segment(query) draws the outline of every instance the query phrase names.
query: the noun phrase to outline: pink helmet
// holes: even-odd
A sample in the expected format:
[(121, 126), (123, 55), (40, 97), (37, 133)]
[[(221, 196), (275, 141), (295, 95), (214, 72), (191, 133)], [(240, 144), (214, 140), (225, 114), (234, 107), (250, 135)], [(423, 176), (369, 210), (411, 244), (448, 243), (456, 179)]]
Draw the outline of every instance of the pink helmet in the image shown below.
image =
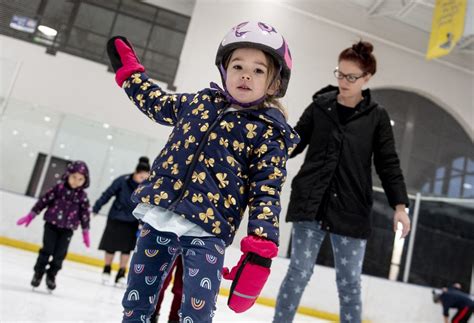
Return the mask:
[(280, 75), (281, 83), (279, 91), (275, 97), (283, 97), (286, 92), (291, 74), (292, 60), (290, 52), (287, 43), (280, 33), (277, 32), (274, 27), (262, 22), (242, 22), (230, 30), (220, 44), (216, 56), (215, 64), (219, 69), (225, 87), (225, 75), (224, 62), (227, 57), (233, 50), (238, 48), (247, 47), (259, 49), (271, 55), (280, 66)]

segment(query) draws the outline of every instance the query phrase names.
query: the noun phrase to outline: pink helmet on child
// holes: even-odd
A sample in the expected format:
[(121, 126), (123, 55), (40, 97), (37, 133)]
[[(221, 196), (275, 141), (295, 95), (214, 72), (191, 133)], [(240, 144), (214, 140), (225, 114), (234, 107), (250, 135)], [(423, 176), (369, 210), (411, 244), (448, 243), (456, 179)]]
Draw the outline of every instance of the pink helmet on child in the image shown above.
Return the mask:
[(225, 87), (225, 76), (226, 72), (224, 66), (225, 60), (234, 49), (246, 47), (259, 49), (272, 56), (280, 66), (280, 78), (281, 82), (279, 92), (274, 96), (279, 97), (283, 97), (286, 92), (291, 74), (292, 60), (290, 52), (287, 43), (283, 37), (276, 31), (274, 27), (262, 22), (243, 22), (232, 28), (223, 39), (217, 51), (215, 63), (219, 70), (221, 75), (224, 87)]

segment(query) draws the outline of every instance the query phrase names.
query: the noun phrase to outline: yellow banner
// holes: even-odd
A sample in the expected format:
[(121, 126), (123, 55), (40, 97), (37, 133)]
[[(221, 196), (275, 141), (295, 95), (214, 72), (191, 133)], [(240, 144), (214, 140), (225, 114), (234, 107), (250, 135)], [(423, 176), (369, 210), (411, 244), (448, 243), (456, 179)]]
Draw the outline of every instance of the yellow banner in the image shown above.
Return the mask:
[(467, 0), (436, 0), (433, 16), (431, 32), (429, 44), (426, 56), (427, 59), (431, 59), (441, 57), (450, 53), (454, 47), (461, 38), (463, 34)]

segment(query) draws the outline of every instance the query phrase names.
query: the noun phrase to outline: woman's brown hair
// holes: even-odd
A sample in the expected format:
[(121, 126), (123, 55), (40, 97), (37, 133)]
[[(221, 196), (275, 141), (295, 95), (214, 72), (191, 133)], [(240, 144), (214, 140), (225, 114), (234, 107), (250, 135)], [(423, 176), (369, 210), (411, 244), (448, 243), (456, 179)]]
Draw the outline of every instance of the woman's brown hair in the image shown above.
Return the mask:
[(376, 72), (376, 65), (377, 65), (375, 56), (372, 54), (374, 47), (370, 42), (360, 40), (360, 41), (347, 48), (340, 53), (338, 61), (346, 60), (355, 62), (365, 74), (369, 74), (374, 75)]

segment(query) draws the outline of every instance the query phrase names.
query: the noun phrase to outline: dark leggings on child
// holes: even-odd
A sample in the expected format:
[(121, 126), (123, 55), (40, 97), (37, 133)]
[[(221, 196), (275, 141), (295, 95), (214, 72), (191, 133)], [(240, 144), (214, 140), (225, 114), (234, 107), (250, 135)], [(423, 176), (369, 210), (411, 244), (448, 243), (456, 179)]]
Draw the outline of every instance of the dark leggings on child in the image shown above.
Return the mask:
[[(48, 276), (56, 276), (57, 272), (62, 268), (62, 264), (66, 256), (73, 232), (71, 229), (60, 228), (48, 222), (45, 222), (43, 240), (43, 246), (40, 250), (36, 263), (34, 267), (35, 272), (43, 274), (47, 271)], [(49, 263), (49, 269), (45, 269)], [(51, 261), (48, 259), (52, 256)]]

